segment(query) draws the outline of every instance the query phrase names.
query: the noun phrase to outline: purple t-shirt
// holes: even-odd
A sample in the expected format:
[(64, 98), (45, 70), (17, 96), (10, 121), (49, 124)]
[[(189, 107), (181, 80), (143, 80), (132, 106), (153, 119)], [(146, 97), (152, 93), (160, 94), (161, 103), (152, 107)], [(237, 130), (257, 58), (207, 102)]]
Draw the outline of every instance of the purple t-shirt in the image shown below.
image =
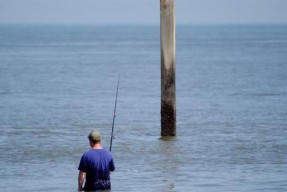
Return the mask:
[(85, 191), (94, 190), (102, 190), (109, 189), (111, 188), (110, 179), (110, 171), (114, 171), (115, 167), (112, 155), (110, 151), (103, 149), (90, 149), (90, 150), (84, 153), (82, 157), (79, 165), (78, 170), (86, 173), (86, 180), (84, 188)]

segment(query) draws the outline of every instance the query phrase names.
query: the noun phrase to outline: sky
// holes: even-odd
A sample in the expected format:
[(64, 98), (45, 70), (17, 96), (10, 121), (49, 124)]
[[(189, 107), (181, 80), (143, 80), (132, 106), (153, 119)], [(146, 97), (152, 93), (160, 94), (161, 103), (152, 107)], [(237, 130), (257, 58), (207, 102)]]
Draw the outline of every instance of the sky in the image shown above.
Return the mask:
[[(160, 0), (0, 0), (0, 23), (29, 23), (84, 24), (159, 24), (160, 20)], [(175, 0), (176, 10), (176, 23), (179, 24), (287, 24), (287, 0)]]

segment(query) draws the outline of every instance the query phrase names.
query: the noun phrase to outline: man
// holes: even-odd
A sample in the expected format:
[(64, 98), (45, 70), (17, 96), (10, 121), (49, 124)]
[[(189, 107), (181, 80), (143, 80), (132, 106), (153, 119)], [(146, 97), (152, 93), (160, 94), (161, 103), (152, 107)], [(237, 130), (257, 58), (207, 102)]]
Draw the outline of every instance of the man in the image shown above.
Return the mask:
[[(106, 190), (110, 190), (111, 188), (110, 176), (110, 172), (115, 170), (115, 166), (111, 152), (103, 148), (101, 144), (101, 137), (100, 133), (96, 131), (92, 131), (88, 137), (91, 149), (83, 154), (78, 168), (79, 172), (78, 179), (78, 191), (87, 191)], [(84, 188), (83, 186), (84, 183)]]

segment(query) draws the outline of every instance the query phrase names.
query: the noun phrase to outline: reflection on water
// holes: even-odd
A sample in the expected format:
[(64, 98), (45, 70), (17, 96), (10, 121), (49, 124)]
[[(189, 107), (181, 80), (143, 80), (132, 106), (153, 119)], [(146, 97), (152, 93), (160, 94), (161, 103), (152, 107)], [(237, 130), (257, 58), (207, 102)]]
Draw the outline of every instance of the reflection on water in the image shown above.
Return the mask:
[(175, 142), (176, 138), (174, 137), (161, 137), (160, 140), (159, 147), (159, 151), (162, 154), (163, 158), (160, 162), (164, 162), (164, 166), (162, 167), (162, 171), (163, 175), (162, 175), (165, 186), (166, 184), (164, 191), (171, 192), (175, 190), (175, 187), (176, 179), (179, 179), (180, 175), (178, 172), (178, 167), (182, 163), (178, 161), (178, 157), (176, 156), (177, 152), (176, 153), (177, 147), (175, 146)]

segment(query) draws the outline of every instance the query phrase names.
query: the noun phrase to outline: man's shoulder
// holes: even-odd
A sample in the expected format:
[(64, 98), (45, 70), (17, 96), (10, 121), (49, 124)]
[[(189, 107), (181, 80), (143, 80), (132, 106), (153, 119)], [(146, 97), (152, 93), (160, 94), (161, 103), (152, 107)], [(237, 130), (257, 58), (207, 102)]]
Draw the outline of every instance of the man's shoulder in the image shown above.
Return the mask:
[(100, 155), (105, 157), (112, 158), (112, 154), (109, 150), (105, 149), (102, 149), (98, 151)]
[(111, 152), (109, 150), (102, 148), (104, 149), (100, 149), (99, 152), (105, 154), (110, 154), (111, 156)]
[(93, 152), (91, 149), (89, 150), (84, 152), (82, 156), (87, 157), (85, 156), (90, 156)]
[(91, 149), (87, 151), (82, 154), (86, 156), (97, 154), (101, 154), (112, 155), (112, 154), (109, 150), (105, 149), (101, 149), (93, 150), (95, 149)]

